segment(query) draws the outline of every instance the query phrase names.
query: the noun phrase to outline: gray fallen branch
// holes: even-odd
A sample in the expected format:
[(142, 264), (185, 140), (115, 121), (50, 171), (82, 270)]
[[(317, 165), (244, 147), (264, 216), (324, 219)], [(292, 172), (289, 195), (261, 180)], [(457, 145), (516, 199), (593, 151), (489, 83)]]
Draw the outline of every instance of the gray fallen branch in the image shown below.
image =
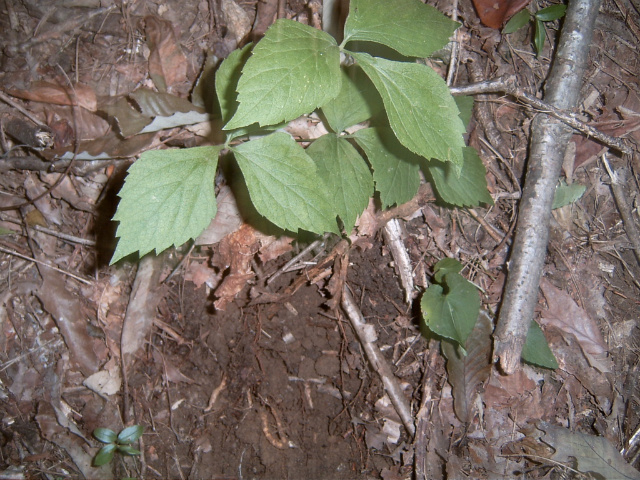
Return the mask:
[[(549, 115), (538, 115), (533, 119), (531, 144), (526, 176), (519, 211), (504, 297), (494, 337), (494, 358), (507, 375), (515, 372), (520, 362), (521, 354), (529, 327), (534, 317), (534, 309), (537, 303), (539, 286), (547, 250), (552, 203), (566, 149), (573, 130), (561, 121)], [(596, 19), (600, 5), (600, 0), (576, 0), (569, 3), (556, 55), (545, 88), (545, 102), (559, 109), (570, 110), (576, 106), (581, 88)]]
[(587, 137), (598, 141), (609, 147), (627, 155), (632, 154), (632, 149), (624, 143), (622, 139), (609, 135), (581, 121), (573, 114), (556, 105), (551, 104), (545, 101), (541, 100), (517, 86), (516, 76), (507, 76), (509, 77), (479, 82), (463, 86), (449, 88), (452, 95), (474, 95), (492, 93), (497, 93), (509, 95), (522, 103), (542, 112), (552, 116), (581, 133)]
[(374, 326), (367, 323), (355, 302), (347, 286), (344, 286), (341, 303), (362, 345), (368, 359), (374, 369), (380, 376), (384, 386), (385, 391), (388, 395), (407, 431), (412, 437), (415, 433), (415, 427), (410, 405), (388, 363), (382, 354), (376, 343), (377, 337)]
[(397, 273), (400, 277), (402, 286), (405, 292), (405, 303), (410, 304), (414, 296), (413, 270), (408, 252), (404, 244), (402, 226), (399, 219), (395, 218), (388, 221), (384, 226), (382, 230), (383, 238), (393, 257)]

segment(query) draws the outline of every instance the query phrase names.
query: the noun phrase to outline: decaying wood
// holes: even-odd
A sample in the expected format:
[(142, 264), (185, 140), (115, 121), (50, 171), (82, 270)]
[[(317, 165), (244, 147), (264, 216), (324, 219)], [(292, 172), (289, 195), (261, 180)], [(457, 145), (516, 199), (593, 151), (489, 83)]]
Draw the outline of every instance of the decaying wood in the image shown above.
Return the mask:
[[(528, 329), (534, 316), (534, 309), (537, 304), (539, 285), (547, 250), (552, 203), (566, 149), (573, 130), (558, 119), (548, 115), (539, 115), (533, 120), (531, 144), (526, 176), (519, 211), (504, 297), (494, 337), (494, 358), (506, 374), (514, 373), (519, 364)], [(600, 0), (570, 1), (562, 30), (558, 50), (545, 89), (545, 102), (564, 110), (570, 110), (576, 106), (581, 88), (596, 19), (600, 5)]]

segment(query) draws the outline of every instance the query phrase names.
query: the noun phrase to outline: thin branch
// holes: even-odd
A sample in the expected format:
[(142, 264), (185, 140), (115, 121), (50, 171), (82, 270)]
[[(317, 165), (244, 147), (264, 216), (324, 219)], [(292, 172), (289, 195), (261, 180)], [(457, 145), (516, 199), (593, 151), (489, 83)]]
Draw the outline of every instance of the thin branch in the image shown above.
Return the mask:
[[(533, 119), (531, 144), (526, 176), (519, 211), (504, 297), (494, 337), (494, 358), (506, 374), (514, 373), (518, 367), (529, 327), (533, 319), (539, 293), (539, 286), (547, 250), (552, 203), (566, 149), (574, 130), (550, 115), (538, 115)], [(545, 101), (558, 109), (569, 110), (577, 105), (585, 71), (596, 19), (601, 0), (576, 0), (569, 3), (560, 38), (558, 50), (545, 87)]]
[(88, 285), (92, 285), (92, 282), (76, 275), (70, 272), (63, 270), (48, 263), (22, 254), (16, 251), (0, 246), (0, 252), (20, 258), (52, 269), (61, 273), (77, 280), (82, 283)]
[(509, 77), (479, 82), (469, 85), (450, 88), (450, 92), (454, 95), (473, 95), (491, 93), (496, 93), (508, 95), (513, 97), (520, 102), (546, 114), (550, 115), (588, 137), (596, 140), (624, 154), (629, 155), (632, 153), (632, 149), (621, 139), (607, 134), (577, 119), (575, 115), (549, 103), (541, 100), (525, 91), (517, 85), (516, 76), (507, 76)]
[(415, 434), (415, 427), (410, 405), (388, 363), (382, 354), (376, 343), (377, 337), (374, 327), (366, 322), (361, 312), (355, 303), (351, 294), (347, 286), (345, 285), (342, 296), (342, 306), (346, 313), (361, 343), (369, 361), (374, 369), (380, 375), (385, 390), (402, 421), (408, 433), (412, 436)]

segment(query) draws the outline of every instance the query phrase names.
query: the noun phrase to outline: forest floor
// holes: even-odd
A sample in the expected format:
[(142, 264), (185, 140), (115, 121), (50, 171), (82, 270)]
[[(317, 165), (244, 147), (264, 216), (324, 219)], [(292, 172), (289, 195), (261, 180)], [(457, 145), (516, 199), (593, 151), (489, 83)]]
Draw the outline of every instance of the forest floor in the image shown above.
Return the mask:
[[(555, 371), (525, 365), (507, 377), (491, 364), (491, 333), (501, 301), (528, 150), (531, 120), (538, 112), (500, 94), (477, 97), (467, 139), (484, 161), (493, 206), (453, 210), (434, 202), (423, 203), (400, 221), (418, 293), (429, 285), (435, 262), (449, 256), (464, 264), (463, 275), (479, 287), (483, 307), (488, 313), (476, 347), (459, 369), (447, 368), (438, 340), (421, 334), (418, 294), (407, 304), (388, 246), (379, 233), (349, 252), (347, 282), (366, 321), (377, 329), (377, 343), (410, 404), (419, 435), (409, 436), (342, 310), (328, 305), (331, 266), (315, 270), (336, 244), (330, 237), (298, 261), (298, 268), (273, 276), (308, 244), (287, 239), (253, 251), (249, 284), (221, 306), (216, 290), (225, 273), (225, 240), (173, 249), (157, 259), (148, 287), (133, 261), (108, 265), (116, 242), (113, 216), (126, 170), (138, 154), (151, 148), (211, 145), (211, 126), (201, 124), (121, 137), (121, 128), (105, 113), (117, 100), (142, 87), (153, 88), (158, 70), (172, 77), (171, 94), (188, 99), (207, 58), (220, 61), (239, 45), (259, 38), (278, 15), (318, 27), (320, 19), (317, 0), (161, 0), (110, 1), (5, 0), (0, 18), (1, 72), (0, 255), (0, 478), (283, 479), (638, 478), (640, 407), (639, 364), (640, 270), (611, 191), (602, 145), (576, 134), (569, 145), (563, 169), (565, 182), (587, 187), (579, 200), (555, 210), (536, 316), (560, 365)], [(598, 20), (578, 118), (612, 135), (627, 139), (635, 151), (630, 163), (609, 155), (613, 168), (627, 170), (626, 197), (638, 222), (640, 114), (640, 16), (634, 0), (605, 0)], [(546, 49), (536, 56), (530, 28), (506, 36), (481, 24), (470, 1), (460, 0), (456, 14), (462, 23), (453, 86), (516, 75), (519, 87), (541, 98), (560, 23), (548, 23)], [(91, 434), (98, 426), (118, 431), (135, 423), (144, 427), (139, 456), (116, 456), (107, 466), (91, 465), (100, 444)], [(153, 309), (149, 333), (139, 347), (124, 343), (122, 329), (136, 296)], [(451, 16), (450, 2), (427, 2)], [(68, 107), (70, 83), (80, 106)], [(123, 377), (123, 351), (131, 355)], [(49, 148), (35, 148), (42, 137)], [(448, 66), (434, 62), (444, 75)]]

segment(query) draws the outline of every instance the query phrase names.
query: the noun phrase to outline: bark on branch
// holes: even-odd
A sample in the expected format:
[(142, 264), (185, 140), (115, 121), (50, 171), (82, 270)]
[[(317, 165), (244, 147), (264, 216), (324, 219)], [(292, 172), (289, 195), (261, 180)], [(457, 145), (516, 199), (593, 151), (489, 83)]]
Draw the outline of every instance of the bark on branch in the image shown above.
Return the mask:
[[(505, 373), (510, 374), (516, 370), (519, 364), (528, 329), (534, 316), (534, 309), (537, 304), (539, 285), (547, 250), (552, 203), (566, 148), (573, 131), (561, 121), (548, 115), (538, 115), (533, 121), (530, 151), (526, 176), (519, 211), (504, 297), (494, 337), (494, 358)], [(582, 85), (595, 23), (601, 0), (574, 0), (569, 3), (557, 52), (545, 88), (545, 101), (559, 109), (570, 110), (576, 106)]]

